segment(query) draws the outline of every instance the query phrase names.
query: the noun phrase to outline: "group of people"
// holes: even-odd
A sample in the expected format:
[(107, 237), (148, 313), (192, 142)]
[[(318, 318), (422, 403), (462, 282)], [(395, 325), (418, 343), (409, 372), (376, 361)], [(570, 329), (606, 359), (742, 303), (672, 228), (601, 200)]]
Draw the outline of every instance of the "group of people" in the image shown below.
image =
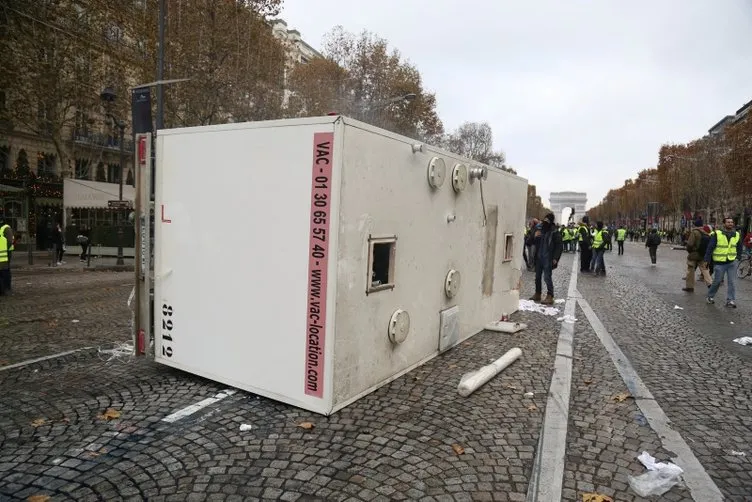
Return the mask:
[[(624, 243), (627, 239), (644, 241), (653, 267), (657, 264), (657, 248), (662, 244), (662, 237), (670, 240), (678, 236), (684, 241), (688, 255), (684, 292), (694, 292), (696, 270), (700, 269), (702, 279), (708, 288), (707, 302), (712, 304), (721, 284), (727, 282), (727, 307), (736, 308), (735, 288), (736, 268), (744, 253), (752, 254), (752, 231), (742, 238), (732, 218), (725, 218), (721, 228), (713, 230), (700, 219), (696, 219), (694, 228), (685, 233), (660, 231), (655, 228), (646, 230), (644, 234), (628, 229), (623, 225), (618, 228), (608, 227), (600, 220), (591, 226), (589, 216), (584, 216), (579, 224), (557, 225), (553, 213), (548, 213), (541, 222), (535, 218), (526, 229), (523, 254), (528, 270), (535, 270), (535, 293), (530, 300), (551, 306), (554, 302), (554, 291), (552, 272), (557, 267), (563, 252), (575, 252), (579, 246), (581, 273), (593, 273), (597, 276), (606, 276), (604, 253), (611, 249), (614, 237), (618, 246), (618, 255), (624, 255)], [(544, 281), (547, 289), (545, 295), (541, 294)]]
[[(5, 219), (4, 214), (0, 211), (0, 296), (7, 296), (11, 294), (12, 290), (11, 264), (16, 242), (16, 237), (12, 228)], [(52, 231), (49, 244), (55, 253), (54, 262), (59, 266), (64, 264), (63, 259), (66, 250), (64, 232), (59, 222)], [(81, 262), (86, 261), (86, 255), (90, 240), (90, 231), (87, 227), (83, 227), (76, 239), (82, 250), (80, 257)]]

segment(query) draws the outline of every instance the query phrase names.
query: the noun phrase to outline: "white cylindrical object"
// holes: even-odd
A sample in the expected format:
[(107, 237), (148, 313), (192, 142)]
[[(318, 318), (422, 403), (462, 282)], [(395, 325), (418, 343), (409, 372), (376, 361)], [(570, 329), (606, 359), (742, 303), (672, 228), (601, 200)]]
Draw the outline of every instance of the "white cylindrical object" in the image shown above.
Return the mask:
[(522, 354), (521, 349), (515, 347), (510, 350), (501, 357), (489, 365), (483, 367), (478, 370), (466, 378), (462, 379), (458, 387), (458, 393), (463, 397), (467, 397), (519, 358)]

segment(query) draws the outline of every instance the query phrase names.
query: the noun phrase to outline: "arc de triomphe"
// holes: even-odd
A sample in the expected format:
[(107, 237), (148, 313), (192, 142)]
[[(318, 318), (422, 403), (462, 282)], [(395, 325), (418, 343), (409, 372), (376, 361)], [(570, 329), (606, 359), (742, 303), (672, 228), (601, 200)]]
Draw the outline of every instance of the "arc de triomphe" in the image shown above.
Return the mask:
[(575, 212), (575, 221), (579, 220), (586, 212), (587, 194), (580, 192), (570, 192), (552, 192), (549, 198), (550, 208), (554, 214), (558, 219), (562, 217), (562, 213), (565, 208), (572, 208)]

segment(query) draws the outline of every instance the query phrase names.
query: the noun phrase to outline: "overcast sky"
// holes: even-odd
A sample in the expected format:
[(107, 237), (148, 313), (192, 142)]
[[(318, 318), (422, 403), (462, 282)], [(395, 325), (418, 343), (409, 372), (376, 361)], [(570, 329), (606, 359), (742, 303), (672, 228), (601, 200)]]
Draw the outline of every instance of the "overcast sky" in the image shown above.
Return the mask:
[(550, 191), (576, 190), (588, 192), (588, 208), (598, 203), (609, 189), (617, 187), (642, 169), (656, 166), (658, 149), (664, 142), (685, 142), (702, 136), (714, 123), (752, 99), (752, 0), (565, 0), (377, 0), (284, 0), (282, 17), (313, 46), (320, 49), (323, 35), (337, 24), (354, 33), (366, 29), (384, 37), (421, 71), (425, 87), (437, 94), (439, 115), (448, 131), (465, 121), (488, 121), (493, 128), (495, 144), (504, 150), (509, 164), (536, 186), (546, 202)]

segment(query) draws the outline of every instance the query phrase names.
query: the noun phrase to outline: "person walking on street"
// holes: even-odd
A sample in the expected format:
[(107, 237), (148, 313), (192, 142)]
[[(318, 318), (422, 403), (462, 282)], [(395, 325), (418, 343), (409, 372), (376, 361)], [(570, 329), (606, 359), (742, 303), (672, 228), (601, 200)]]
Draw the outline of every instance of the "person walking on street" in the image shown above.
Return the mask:
[(52, 239), (55, 251), (56, 256), (53, 258), (56, 260), (56, 264), (59, 266), (63, 264), (64, 246), (64, 236), (62, 228), (60, 223), (58, 223), (55, 228), (53, 232), (53, 239)]
[[(552, 277), (552, 270), (557, 268), (563, 250), (562, 245), (561, 233), (556, 229), (554, 224), (555, 218), (553, 213), (548, 213), (544, 218), (542, 222), (536, 230), (534, 235), (535, 243), (535, 293), (531, 300), (546, 305), (553, 305), (554, 301), (554, 289)], [(542, 300), (542, 282), (545, 281), (547, 289), (546, 297)]]
[(87, 256), (86, 255), (89, 246), (90, 240), (90, 236), (91, 232), (89, 228), (85, 226), (83, 226), (78, 236), (77, 237), (77, 241), (81, 247), (82, 251), (79, 258), (82, 263), (86, 261)]
[(624, 255), (624, 243), (626, 239), (627, 231), (624, 225), (620, 225), (622, 226), (617, 230), (616, 235), (617, 242), (618, 248), (618, 255)]
[(0, 244), (0, 259), (5, 260), (0, 262), (0, 294), (10, 295), (12, 283), (11, 276), (11, 262), (14, 249), (14, 235), (12, 229), (5, 219), (4, 213), (0, 212), (0, 239), (3, 239), (5, 244)]
[(590, 272), (590, 264), (592, 257), (592, 250), (591, 246), (592, 242), (589, 227), (588, 229), (589, 218), (586, 214), (582, 219), (581, 223), (577, 230), (577, 239), (580, 249), (580, 272)]
[(694, 222), (695, 228), (692, 229), (686, 241), (686, 248), (688, 253), (687, 262), (687, 274), (685, 278), (685, 287), (681, 289), (686, 292), (694, 292), (695, 280), (695, 272), (698, 267), (702, 275), (702, 278), (707, 287), (711, 286), (712, 280), (707, 265), (703, 260), (710, 240), (710, 237), (703, 227), (703, 219), (697, 218)]
[(608, 231), (604, 228), (602, 220), (601, 221), (596, 222), (596, 229), (593, 238), (592, 250), (593, 249), (590, 267), (597, 277), (602, 273), (605, 277), (606, 273), (604, 259), (604, 254), (607, 242), (608, 242)]
[(650, 232), (647, 237), (645, 246), (648, 248), (652, 266), (656, 266), (657, 256), (657, 248), (661, 243), (661, 239), (657, 231), (654, 227)]
[(723, 229), (717, 229), (712, 234), (705, 253), (704, 260), (707, 264), (712, 261), (715, 273), (712, 284), (708, 292), (707, 302), (712, 304), (725, 274), (727, 282), (727, 296), (726, 307), (736, 308), (735, 287), (736, 271), (738, 260), (742, 254), (742, 240), (739, 232), (734, 229), (734, 220), (728, 217), (724, 219)]

